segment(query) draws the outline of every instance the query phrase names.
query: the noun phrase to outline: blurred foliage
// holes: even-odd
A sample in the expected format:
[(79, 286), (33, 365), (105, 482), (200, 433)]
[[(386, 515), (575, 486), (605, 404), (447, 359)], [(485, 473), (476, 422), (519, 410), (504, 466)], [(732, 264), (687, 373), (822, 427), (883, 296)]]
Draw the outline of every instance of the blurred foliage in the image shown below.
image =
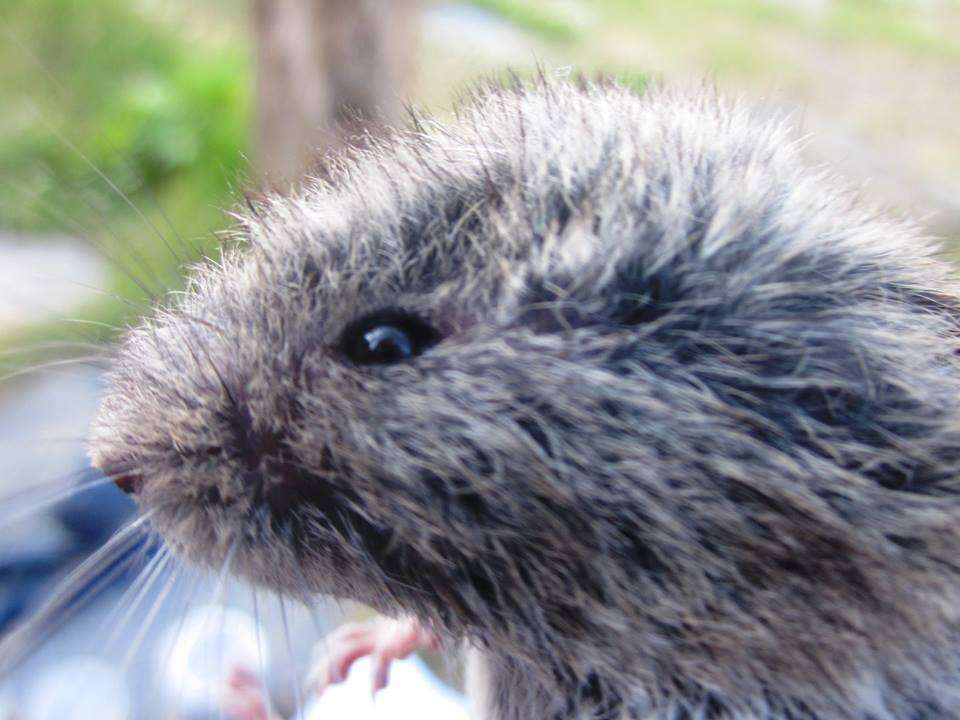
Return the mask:
[[(77, 310), (77, 316), (111, 325), (124, 324), (148, 298), (138, 282), (159, 292), (180, 283), (180, 261), (215, 249), (211, 232), (229, 223), (224, 209), (236, 204), (235, 189), (246, 184), (246, 159), (250, 145), (252, 72), (246, 23), (248, 3), (231, 0), (0, 0), (0, 229), (71, 233), (103, 246), (111, 259), (109, 297)], [(960, 35), (908, 0), (831, 0), (822, 12), (806, 13), (784, 0), (469, 0), (526, 32), (533, 40), (527, 64), (572, 65), (589, 73), (601, 69), (641, 88), (650, 70), (657, 74), (691, 69), (750, 88), (785, 82), (802, 92), (817, 65), (797, 61), (840, 46), (871, 49), (908, 60), (927, 56), (944, 65), (960, 60)], [(435, 97), (441, 102), (479, 72), (475, 59), (455, 60), (448, 48), (441, 57), (424, 55), (418, 98)]]
[[(472, 0), (472, 4), (496, 13), (505, 19), (548, 40), (565, 42), (582, 41), (594, 50), (602, 50), (605, 30), (631, 27), (651, 34), (663, 31), (665, 41), (674, 36), (694, 35), (708, 45), (723, 40), (733, 26), (746, 33), (763, 27), (770, 29), (791, 29), (797, 33), (829, 41), (868, 42), (941, 58), (960, 60), (960, 28), (945, 26), (937, 20), (943, 14), (924, 12), (926, 5), (956, 0), (823, 0), (822, 11), (803, 9), (808, 3), (797, 0), (648, 0), (598, 0), (579, 4), (584, 13), (597, 21), (588, 28), (579, 27), (567, 10), (569, 3), (555, 0)], [(755, 65), (764, 54), (747, 42), (740, 49), (741, 54), (752, 58)], [(947, 17), (956, 17), (955, 11)]]
[(538, 2), (534, 0), (473, 0), (471, 4), (497, 14), (518, 27), (538, 34), (550, 40), (565, 41), (574, 39), (578, 34), (577, 27), (562, 14), (551, 8), (551, 3)]
[[(33, 0), (21, 3), (7, 3), (0, 19), (0, 30), (11, 40), (0, 44), (0, 85), (5, 113), (0, 122), (0, 217), (6, 227), (36, 229), (59, 225), (61, 217), (74, 218), (89, 215), (90, 194), (82, 191), (92, 180), (90, 167), (97, 167), (136, 203), (144, 190), (159, 196), (172, 183), (194, 184), (204, 205), (217, 198), (209, 194), (239, 174), (248, 140), (249, 73), (244, 48), (213, 47), (188, 39), (138, 10), (136, 4), (105, 0)], [(109, 217), (125, 202), (115, 193), (104, 213)], [(103, 199), (102, 187), (92, 194)]]
[(960, 61), (960, 25), (950, 26), (936, 22), (936, 17), (917, 12), (918, 4), (922, 8), (923, 2), (909, 2), (902, 0), (843, 0), (832, 5), (825, 26), (826, 33), (833, 39), (848, 41), (862, 41), (867, 40), (897, 47), (908, 51)]
[(250, 136), (250, 68), (245, 36), (227, 43), (195, 32), (185, 11), (173, 20), (158, 13), (156, 5), (120, 0), (0, 0), (0, 159), (0, 228), (33, 232), (71, 232), (99, 245), (112, 260), (109, 292), (121, 302), (100, 300), (77, 315), (113, 324), (123, 322), (147, 296), (137, 283), (159, 290), (178, 284), (180, 263), (214, 246), (210, 231), (226, 224), (223, 209), (233, 204), (232, 187), (243, 182)]

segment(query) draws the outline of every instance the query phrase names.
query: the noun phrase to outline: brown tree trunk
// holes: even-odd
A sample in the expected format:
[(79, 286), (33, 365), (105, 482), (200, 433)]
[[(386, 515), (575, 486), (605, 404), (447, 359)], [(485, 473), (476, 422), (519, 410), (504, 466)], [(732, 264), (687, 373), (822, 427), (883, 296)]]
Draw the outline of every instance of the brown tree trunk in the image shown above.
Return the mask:
[(256, 53), (256, 172), (270, 184), (280, 186), (297, 181), (306, 172), (315, 171), (317, 154), (356, 139), (363, 124), (396, 123), (400, 118), (414, 48), (418, 0), (253, 0)]

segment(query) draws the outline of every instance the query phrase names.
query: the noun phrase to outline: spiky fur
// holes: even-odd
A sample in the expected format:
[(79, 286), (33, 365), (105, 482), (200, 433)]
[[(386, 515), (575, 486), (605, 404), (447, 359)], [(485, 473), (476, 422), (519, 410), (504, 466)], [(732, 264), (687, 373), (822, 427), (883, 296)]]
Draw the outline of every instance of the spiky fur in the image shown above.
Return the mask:
[[(243, 245), (196, 274), (187, 293), (131, 333), (119, 355), (92, 439), (92, 455), (105, 468), (139, 477), (139, 500), (173, 548), (194, 562), (231, 569), (279, 591), (355, 598), (390, 614), (412, 614), (447, 637), (467, 640), (484, 666), (485, 713), (498, 720), (542, 718), (911, 720), (960, 717), (958, 630), (960, 607), (960, 388), (957, 285), (914, 229), (878, 217), (829, 174), (804, 168), (790, 132), (707, 90), (631, 92), (615, 85), (545, 80), (484, 90), (448, 125), (428, 120), (334, 163), (331, 181), (255, 205), (242, 222)], [(443, 341), (409, 363), (354, 367), (334, 347), (343, 327), (371, 310), (399, 307), (418, 313), (442, 331)]]

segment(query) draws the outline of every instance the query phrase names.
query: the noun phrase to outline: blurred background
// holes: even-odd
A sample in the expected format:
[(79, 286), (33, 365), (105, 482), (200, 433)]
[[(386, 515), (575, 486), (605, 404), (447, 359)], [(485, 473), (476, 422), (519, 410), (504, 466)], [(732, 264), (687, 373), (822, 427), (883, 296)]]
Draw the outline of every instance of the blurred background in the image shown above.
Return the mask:
[[(101, 349), (162, 294), (181, 285), (183, 267), (218, 248), (218, 233), (230, 227), (229, 211), (249, 191), (287, 191), (310, 172), (321, 172), (316, 152), (360, 141), (385, 123), (403, 122), (406, 103), (445, 116), (475, 78), (569, 67), (574, 72), (610, 74), (640, 90), (652, 80), (714, 83), (772, 110), (789, 112), (809, 139), (810, 161), (829, 163), (893, 213), (909, 216), (946, 241), (945, 253), (960, 259), (960, 0), (946, 0), (401, 0), (0, 0), (0, 430), (0, 639), (10, 647), (14, 627), (36, 614), (72, 570), (131, 516), (128, 501), (103, 482), (74, 495), (62, 491), (82, 479), (97, 482), (86, 464), (82, 440), (99, 395)], [(157, 667), (177, 651), (166, 639), (171, 627), (193, 628), (183, 609), (214, 600), (238, 612), (209, 611), (192, 636), (204, 651), (188, 663), (201, 678), (212, 673), (202, 628), (226, 628), (234, 651), (272, 655), (294, 678), (315, 638), (338, 618), (338, 609), (286, 608), (210, 578), (187, 579), (141, 541), (116, 573), (103, 562), (83, 582), (84, 610), (53, 609), (50, 627), (19, 640), (34, 653), (0, 651), (0, 660), (16, 659), (0, 683), (0, 718), (217, 718), (201, 691), (189, 709), (164, 700), (171, 684), (190, 687), (191, 678), (167, 678)], [(295, 702), (292, 679), (275, 672), (270, 689), (281, 707)], [(265, 639), (248, 625), (257, 614)], [(60, 706), (56, 688), (72, 690)]]

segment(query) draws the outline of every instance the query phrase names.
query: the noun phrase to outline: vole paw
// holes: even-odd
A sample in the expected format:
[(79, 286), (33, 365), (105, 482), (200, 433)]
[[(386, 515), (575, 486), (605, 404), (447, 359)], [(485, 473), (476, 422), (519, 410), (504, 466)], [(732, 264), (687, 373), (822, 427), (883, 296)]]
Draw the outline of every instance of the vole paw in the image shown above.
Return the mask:
[(271, 713), (264, 698), (263, 687), (258, 677), (247, 669), (240, 666), (233, 668), (227, 680), (227, 686), (224, 693), (223, 710), (231, 720), (278, 720), (277, 716)]
[(344, 681), (354, 662), (363, 657), (370, 656), (373, 664), (372, 677), (372, 689), (373, 695), (388, 684), (389, 669), (394, 660), (405, 658), (418, 649), (437, 649), (440, 641), (414, 619), (396, 620), (380, 618), (369, 622), (345, 624), (326, 637), (318, 646), (317, 659), (308, 678), (308, 686), (313, 688), (319, 696), (328, 686)]

